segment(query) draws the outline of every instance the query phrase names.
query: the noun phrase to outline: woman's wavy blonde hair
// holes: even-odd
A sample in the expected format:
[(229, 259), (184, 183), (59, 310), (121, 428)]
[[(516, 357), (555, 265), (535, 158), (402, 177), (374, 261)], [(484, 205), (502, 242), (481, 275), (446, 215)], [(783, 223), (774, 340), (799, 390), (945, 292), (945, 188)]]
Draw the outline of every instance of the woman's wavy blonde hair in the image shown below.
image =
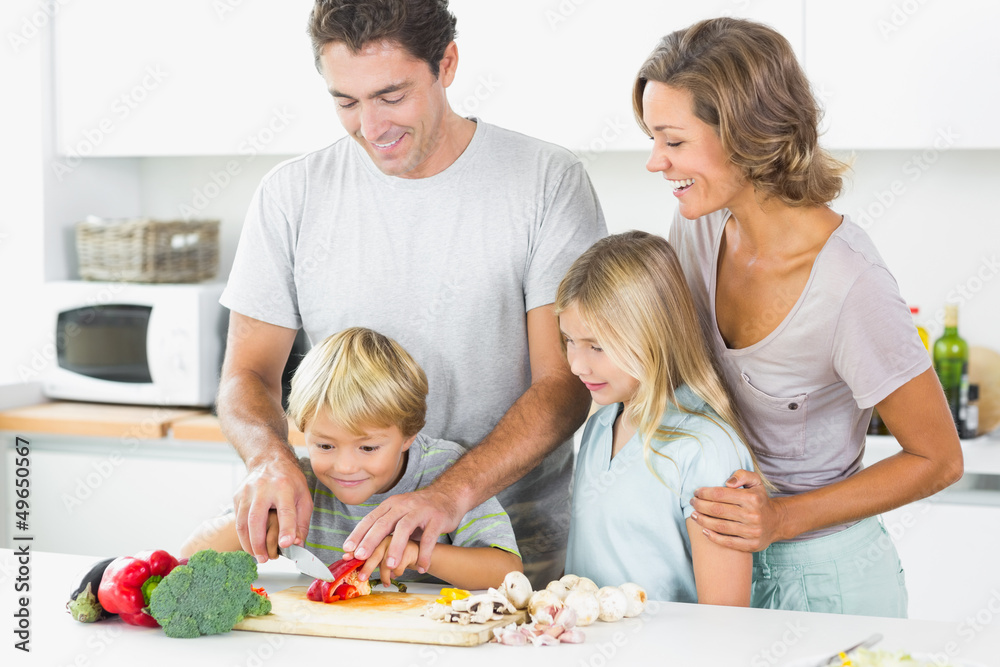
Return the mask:
[[(678, 403), (674, 393), (677, 387), (684, 383), (731, 427), (744, 443), (748, 442), (737, 411), (712, 361), (679, 260), (666, 238), (640, 231), (632, 231), (607, 237), (597, 242), (574, 262), (558, 288), (555, 305), (557, 315), (573, 305), (582, 321), (593, 333), (612, 363), (638, 381), (638, 387), (623, 415), (642, 437), (646, 465), (656, 475), (650, 459), (654, 453), (668, 459), (668, 455), (653, 447), (653, 439), (664, 442), (687, 437), (698, 437), (698, 433), (662, 427), (661, 422), (668, 405), (688, 414), (699, 414), (721, 426), (712, 414), (694, 413)], [(755, 470), (760, 471), (751, 450)]]
[(718, 18), (701, 21), (663, 37), (639, 70), (633, 89), (633, 109), (638, 123), (647, 135), (651, 134), (643, 119), (643, 93), (649, 80), (685, 90), (692, 95), (695, 117), (715, 128), (725, 151), (747, 180), (765, 199), (773, 196), (790, 206), (826, 205), (840, 194), (848, 167), (818, 146), (820, 111), (809, 84), (788, 41), (771, 27), (750, 21), (731, 18)]
[(403, 347), (393, 340), (372, 330), (363, 328), (349, 328), (330, 336), (314, 347), (305, 355), (292, 378), (287, 413), (301, 432), (322, 411), (326, 411), (333, 422), (359, 436), (364, 434), (366, 428), (398, 427), (404, 437), (414, 436), (424, 427), (428, 384), (424, 371)]

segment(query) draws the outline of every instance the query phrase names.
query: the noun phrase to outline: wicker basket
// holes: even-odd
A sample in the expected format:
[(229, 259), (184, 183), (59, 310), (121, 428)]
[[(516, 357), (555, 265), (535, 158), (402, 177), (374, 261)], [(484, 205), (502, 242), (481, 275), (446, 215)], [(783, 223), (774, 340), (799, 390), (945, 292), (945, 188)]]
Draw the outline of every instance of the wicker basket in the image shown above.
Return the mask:
[(197, 282), (215, 277), (218, 270), (219, 244), (219, 220), (163, 221), (144, 219), (105, 220), (89, 218), (76, 224), (76, 241), (81, 279), (90, 280), (153, 283), (180, 283)]

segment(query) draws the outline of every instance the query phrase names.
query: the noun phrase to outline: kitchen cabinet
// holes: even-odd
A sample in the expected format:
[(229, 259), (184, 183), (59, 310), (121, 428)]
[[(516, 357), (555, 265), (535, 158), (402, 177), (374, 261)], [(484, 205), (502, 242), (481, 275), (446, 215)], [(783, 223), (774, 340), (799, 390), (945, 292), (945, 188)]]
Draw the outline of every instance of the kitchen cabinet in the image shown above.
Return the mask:
[[(235, 489), (246, 472), (234, 451), (226, 444), (203, 444), (79, 437), (23, 432), (16, 434), (30, 442), (29, 470), (30, 490), (27, 530), (17, 530), (13, 485), (4, 484), (4, 499), (7, 547), (15, 535), (31, 535), (34, 550), (90, 555), (124, 555), (153, 547), (176, 551), (196, 526), (230, 506)], [(15, 469), (14, 433), (4, 433), (4, 479), (12, 479)]]
[(635, 0), (628, 2), (565, 0), (516, 0), (504, 3), (502, 12), (479, 0), (452, 0), (451, 5), (458, 19), (460, 62), (459, 73), (449, 97), (454, 109), (466, 115), (476, 114), (493, 123), (559, 144), (585, 155), (611, 150), (649, 150), (650, 143), (635, 122), (631, 104), (634, 75), (662, 36), (708, 17), (726, 15), (745, 17), (768, 23), (780, 31), (801, 55), (802, 9), (801, 0), (762, 0), (754, 2), (713, 0), (697, 3), (657, 0)]
[(64, 156), (225, 155), (289, 154), (324, 146), (343, 134), (324, 84), (315, 69), (306, 24), (313, 0), (285, 0), (278, 2), (179, 0), (165, 4), (126, 0), (83, 0), (61, 6), (54, 20), (54, 45), (57, 152)]
[[(305, 26), (312, 0), (254, 3), (237, 0), (178, 0), (149, 12), (150, 3), (125, 0), (83, 0), (62, 6), (53, 23), (58, 153), (71, 159), (92, 156), (140, 156), (297, 154), (319, 148), (344, 135), (325, 85), (315, 69)], [(451, 7), (458, 18), (459, 74), (448, 96), (455, 110), (583, 152), (648, 148), (648, 141), (635, 124), (630, 103), (633, 76), (660, 36), (702, 18), (726, 14), (753, 18), (774, 25), (802, 53), (802, 0), (713, 0), (701, 3), (657, 0), (634, 0), (625, 4), (608, 0), (510, 0), (501, 5), (474, 0), (452, 0)]]
[(824, 0), (805, 0), (806, 70), (826, 111), (827, 130), (822, 141), (830, 149), (926, 149), (922, 164), (932, 164), (940, 151), (956, 148), (1000, 148), (1000, 129), (994, 121), (998, 85), (995, 73), (1000, 70), (1000, 45), (992, 32), (1000, 17), (1000, 4), (986, 0), (957, 0), (945, 4), (920, 0), (845, 0), (835, 3)]

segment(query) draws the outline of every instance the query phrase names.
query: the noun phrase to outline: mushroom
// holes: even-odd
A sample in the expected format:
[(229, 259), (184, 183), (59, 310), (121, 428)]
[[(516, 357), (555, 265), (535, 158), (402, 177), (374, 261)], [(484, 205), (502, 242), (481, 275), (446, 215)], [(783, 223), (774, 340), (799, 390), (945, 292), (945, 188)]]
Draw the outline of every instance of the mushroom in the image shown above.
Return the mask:
[(600, 589), (597, 593), (600, 608), (599, 619), (606, 622), (616, 622), (624, 617), (628, 602), (625, 594), (620, 588), (612, 586), (607, 586)]
[(471, 623), (485, 623), (491, 620), (499, 620), (503, 618), (504, 614), (517, 612), (506, 597), (495, 589), (490, 589), (485, 593), (458, 600), (453, 600), (450, 605), (434, 603), (427, 608), (425, 615), (435, 620), (446, 622), (457, 622), (464, 625)]
[(581, 578), (577, 575), (573, 574), (566, 574), (558, 580), (568, 588), (568, 589), (572, 589), (576, 582)]
[(490, 620), (500, 620), (505, 613), (513, 613), (517, 611), (505, 596), (495, 589), (489, 589), (486, 593), (472, 596), (461, 601), (457, 600), (452, 603), (453, 609), (456, 602), (463, 602), (465, 609), (471, 614), (471, 623), (484, 623)]
[(526, 608), (533, 591), (529, 580), (523, 572), (517, 571), (512, 571), (506, 575), (499, 590), (510, 602), (517, 609), (522, 609)]
[(569, 592), (569, 588), (559, 580), (550, 582), (546, 587), (546, 590), (553, 592), (560, 600), (564, 600), (566, 596)]
[(577, 616), (576, 625), (581, 626), (586, 626), (591, 624), (599, 617), (600, 611), (600, 604), (596, 595), (594, 592), (583, 590), (571, 590), (564, 601), (565, 606), (575, 611)]
[(635, 583), (630, 582), (623, 584), (619, 587), (626, 596), (627, 604), (625, 614), (626, 618), (634, 617), (640, 614), (644, 609), (647, 597), (645, 590)]
[(594, 592), (598, 592), (599, 588), (594, 581), (586, 577), (578, 577), (577, 581), (569, 588), (572, 590), (582, 590)]

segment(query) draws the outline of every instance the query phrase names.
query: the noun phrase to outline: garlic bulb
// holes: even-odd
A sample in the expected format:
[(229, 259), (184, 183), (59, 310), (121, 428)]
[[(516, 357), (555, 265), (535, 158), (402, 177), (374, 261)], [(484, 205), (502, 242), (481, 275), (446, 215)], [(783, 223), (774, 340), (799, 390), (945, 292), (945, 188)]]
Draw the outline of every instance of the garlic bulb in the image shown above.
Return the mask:
[(553, 593), (547, 590), (541, 590), (533, 593), (529, 599), (527, 608), (530, 615), (533, 620), (550, 624), (554, 623), (554, 616), (564, 607), (564, 603)]

